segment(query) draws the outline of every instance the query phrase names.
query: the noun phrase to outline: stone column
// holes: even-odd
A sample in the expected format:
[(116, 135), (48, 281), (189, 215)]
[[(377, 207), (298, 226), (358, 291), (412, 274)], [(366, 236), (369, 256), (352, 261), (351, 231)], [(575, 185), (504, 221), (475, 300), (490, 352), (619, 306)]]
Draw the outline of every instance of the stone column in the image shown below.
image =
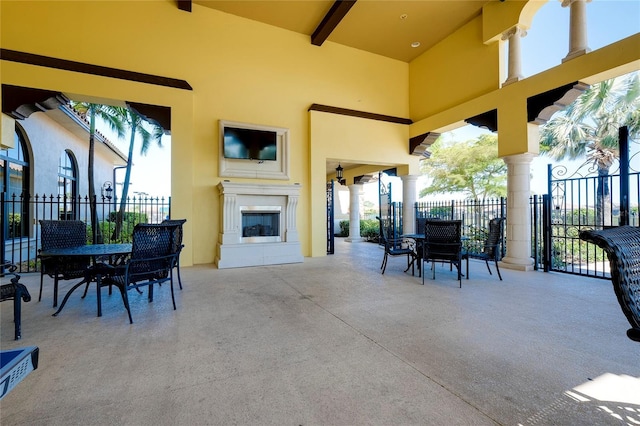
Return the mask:
[(564, 62), (587, 53), (591, 50), (588, 46), (587, 39), (586, 3), (591, 0), (562, 0), (562, 7), (570, 6), (570, 27), (569, 50), (569, 54), (561, 61)]
[(502, 40), (508, 40), (508, 74), (507, 78), (503, 84), (503, 86), (519, 81), (523, 78), (521, 71), (521, 43), (520, 38), (526, 36), (527, 32), (523, 29), (516, 26), (503, 33)]
[(530, 165), (535, 155), (528, 153), (503, 157), (508, 169), (507, 186), (508, 190), (507, 203), (507, 216), (506, 239), (507, 253), (500, 264), (506, 268), (527, 271), (533, 270), (533, 260), (531, 256), (531, 213), (529, 204), (530, 190)]
[(349, 225), (349, 236), (344, 240), (348, 242), (359, 242), (365, 240), (360, 235), (360, 200), (363, 189), (363, 184), (356, 183), (348, 186), (350, 193)]
[(403, 184), (403, 226), (402, 233), (404, 234), (415, 233), (415, 203), (417, 199), (417, 181), (420, 176), (414, 175), (403, 175), (401, 177)]

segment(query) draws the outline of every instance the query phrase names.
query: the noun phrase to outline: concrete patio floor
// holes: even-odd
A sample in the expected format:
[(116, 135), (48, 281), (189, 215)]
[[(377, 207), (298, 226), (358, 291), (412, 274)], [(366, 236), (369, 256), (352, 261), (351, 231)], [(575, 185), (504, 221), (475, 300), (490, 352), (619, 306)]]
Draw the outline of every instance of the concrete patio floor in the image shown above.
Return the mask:
[[(338, 238), (334, 256), (307, 258), (300, 264), (218, 270), (209, 265), (182, 268), (183, 291), (176, 288), (177, 310), (173, 312), (168, 284), (156, 290), (154, 302), (148, 304), (145, 295), (129, 292), (134, 323), (130, 325), (119, 294), (103, 292), (103, 317), (96, 317), (95, 287), (83, 301), (78, 290), (58, 317), (52, 317), (52, 279), (46, 278), (42, 303), (37, 301), (39, 275), (22, 275), (34, 300), (23, 305), (23, 339), (14, 342), (11, 302), (0, 303), (2, 350), (34, 345), (40, 348), (39, 366), (0, 401), (1, 425), (208, 425), (597, 425), (640, 424), (640, 345), (625, 337), (628, 324), (619, 307), (609, 281), (552, 273), (502, 270), (504, 281), (488, 274), (483, 263), (471, 261), (471, 280), (463, 280), (461, 290), (450, 267), (438, 265), (435, 281), (403, 273), (405, 259), (391, 257), (385, 275), (379, 274), (383, 251), (372, 243), (347, 243)], [(61, 295), (76, 281), (62, 282)]]

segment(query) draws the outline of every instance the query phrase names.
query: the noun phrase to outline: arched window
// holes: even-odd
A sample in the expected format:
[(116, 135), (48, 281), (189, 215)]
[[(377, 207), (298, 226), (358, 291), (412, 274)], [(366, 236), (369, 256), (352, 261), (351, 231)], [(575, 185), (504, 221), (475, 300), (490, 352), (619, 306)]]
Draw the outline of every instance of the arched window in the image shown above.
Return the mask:
[(0, 190), (5, 193), (5, 202), (2, 207), (4, 220), (2, 224), (5, 231), (5, 239), (19, 238), (28, 236), (28, 225), (29, 221), (28, 212), (29, 172), (29, 161), (26, 146), (26, 141), (17, 124), (14, 136), (14, 147), (0, 150)]
[(73, 155), (70, 151), (67, 150), (62, 153), (59, 160), (58, 173), (58, 191), (59, 199), (60, 219), (74, 219), (76, 214), (75, 201), (77, 197), (77, 164)]

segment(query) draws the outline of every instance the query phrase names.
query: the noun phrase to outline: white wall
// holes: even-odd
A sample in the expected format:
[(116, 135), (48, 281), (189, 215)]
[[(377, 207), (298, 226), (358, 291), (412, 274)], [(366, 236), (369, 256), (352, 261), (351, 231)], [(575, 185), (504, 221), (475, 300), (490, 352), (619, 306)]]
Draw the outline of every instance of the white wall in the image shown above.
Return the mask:
[[(17, 120), (16, 123), (22, 127), (27, 135), (27, 140), (31, 150), (30, 166), (31, 174), (31, 183), (30, 190), (32, 195), (58, 195), (58, 166), (62, 153), (66, 150), (71, 150), (77, 162), (78, 195), (83, 197), (88, 195), (88, 132), (85, 140), (80, 139), (51, 119), (44, 112), (38, 112), (31, 115), (26, 120)], [(95, 149), (95, 190), (98, 197), (103, 183), (107, 181), (112, 181), (113, 160), (100, 149)]]

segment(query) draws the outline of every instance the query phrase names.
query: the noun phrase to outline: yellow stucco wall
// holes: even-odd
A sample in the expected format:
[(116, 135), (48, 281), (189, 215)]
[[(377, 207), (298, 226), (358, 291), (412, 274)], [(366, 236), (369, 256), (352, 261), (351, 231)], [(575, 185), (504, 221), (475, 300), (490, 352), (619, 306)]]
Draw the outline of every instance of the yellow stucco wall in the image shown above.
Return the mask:
[(482, 18), (478, 17), (410, 63), (410, 100), (411, 120), (417, 121), (477, 97), (498, 88), (500, 83), (500, 63), (499, 59), (500, 43), (484, 44), (482, 36)]
[[(324, 183), (313, 188), (310, 175), (310, 135), (308, 106), (317, 103), (408, 118), (408, 64), (327, 42), (321, 48), (311, 45), (308, 37), (194, 5), (192, 13), (180, 11), (174, 1), (120, 2), (55, 2), (1, 2), (2, 12), (1, 32), (2, 48), (186, 80), (194, 89), (188, 91), (2, 61), (2, 83), (172, 107), (172, 215), (188, 219), (185, 230), (185, 264), (213, 262), (219, 229), (218, 182), (218, 123), (220, 119), (290, 128), (290, 180), (270, 183), (302, 183), (298, 225), (303, 255), (324, 255), (326, 250), (311, 251), (311, 193), (324, 194)], [(396, 147), (404, 143), (404, 163), (414, 161), (406, 148), (407, 130), (393, 142)], [(340, 149), (330, 156), (338, 157), (345, 146), (355, 142), (343, 139)], [(320, 172), (316, 180), (325, 180), (324, 163)], [(372, 144), (367, 148), (372, 154), (379, 148)], [(105, 23), (107, 31), (101, 31), (99, 23)]]

